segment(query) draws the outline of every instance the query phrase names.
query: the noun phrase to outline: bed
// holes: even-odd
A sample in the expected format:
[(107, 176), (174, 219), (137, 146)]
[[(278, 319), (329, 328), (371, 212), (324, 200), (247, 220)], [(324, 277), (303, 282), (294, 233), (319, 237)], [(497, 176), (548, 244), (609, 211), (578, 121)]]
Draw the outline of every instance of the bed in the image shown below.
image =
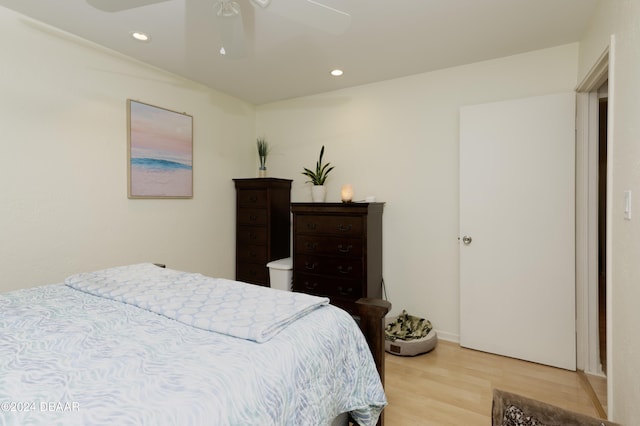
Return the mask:
[[(380, 360), (372, 357), (370, 346), (351, 315), (329, 304), (327, 299), (162, 268), (149, 264), (138, 264), (73, 275), (61, 283), (0, 294), (0, 425), (107, 424), (202, 425), (328, 425), (349, 413), (352, 420), (362, 425), (375, 425), (386, 402), (380, 375)], [(380, 318), (364, 320), (365, 325), (378, 322)]]

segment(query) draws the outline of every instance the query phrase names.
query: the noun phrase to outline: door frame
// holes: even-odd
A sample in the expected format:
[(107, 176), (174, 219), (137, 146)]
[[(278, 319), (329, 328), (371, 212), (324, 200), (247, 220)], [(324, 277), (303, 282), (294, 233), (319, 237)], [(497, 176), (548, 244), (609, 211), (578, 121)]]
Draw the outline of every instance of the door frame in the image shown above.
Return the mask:
[(577, 367), (586, 373), (604, 376), (599, 357), (598, 326), (598, 203), (598, 89), (608, 80), (607, 174), (606, 271), (607, 316), (606, 320), (607, 338), (607, 384), (608, 416), (612, 419), (612, 363), (613, 357), (611, 352), (612, 346), (611, 320), (612, 316), (611, 280), (612, 272), (611, 230), (612, 222), (612, 178), (614, 98), (614, 36), (612, 35), (609, 43), (581, 82), (577, 85), (576, 110), (576, 299)]

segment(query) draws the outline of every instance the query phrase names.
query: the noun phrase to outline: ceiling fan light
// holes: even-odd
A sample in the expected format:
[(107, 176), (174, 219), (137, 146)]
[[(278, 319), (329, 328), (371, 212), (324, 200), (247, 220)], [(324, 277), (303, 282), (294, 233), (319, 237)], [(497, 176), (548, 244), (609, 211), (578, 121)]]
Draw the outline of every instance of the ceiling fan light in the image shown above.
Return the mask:
[(217, 16), (221, 18), (225, 18), (240, 17), (241, 13), (240, 5), (236, 2), (232, 0), (221, 0), (216, 6), (218, 7)]
[(245, 37), (242, 17), (239, 4), (237, 2), (229, 0), (223, 0), (219, 2), (219, 8), (216, 14), (218, 18), (217, 21), (220, 33), (221, 45), (220, 54), (228, 58), (242, 58), (245, 54)]

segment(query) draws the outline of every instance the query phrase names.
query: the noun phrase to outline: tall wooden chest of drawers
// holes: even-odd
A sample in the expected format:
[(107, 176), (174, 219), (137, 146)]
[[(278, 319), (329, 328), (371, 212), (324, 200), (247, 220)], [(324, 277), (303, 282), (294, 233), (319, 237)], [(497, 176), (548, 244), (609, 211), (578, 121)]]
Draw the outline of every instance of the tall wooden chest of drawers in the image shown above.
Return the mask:
[(357, 313), (355, 301), (360, 298), (381, 298), (382, 278), (382, 216), (384, 203), (292, 203), (293, 221), (293, 290), (331, 298), (331, 303), (344, 309), (353, 314)]
[(269, 286), (269, 272), (266, 264), (271, 261), (290, 256), (290, 193), (292, 180), (272, 178), (252, 178), (248, 179), (234, 179), (237, 194), (236, 213), (236, 280), (265, 286)]

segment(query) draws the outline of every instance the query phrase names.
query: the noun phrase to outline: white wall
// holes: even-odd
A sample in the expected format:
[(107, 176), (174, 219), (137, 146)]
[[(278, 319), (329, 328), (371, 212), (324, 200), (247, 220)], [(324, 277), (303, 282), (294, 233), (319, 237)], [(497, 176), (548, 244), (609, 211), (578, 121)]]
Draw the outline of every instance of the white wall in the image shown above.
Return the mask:
[[(614, 421), (627, 425), (639, 424), (640, 419), (640, 335), (637, 328), (640, 323), (640, 311), (637, 304), (640, 299), (640, 226), (638, 222), (640, 211), (640, 130), (639, 121), (640, 109), (640, 2), (625, 0), (600, 1), (592, 23), (585, 35), (580, 48), (580, 79), (584, 76), (608, 43), (612, 34), (615, 38), (612, 61), (614, 70), (609, 86), (613, 113), (613, 137), (610, 141), (612, 161), (612, 204), (611, 291), (612, 321), (610, 325), (611, 337), (612, 369), (608, 373), (612, 394), (608, 403), (610, 416)], [(632, 190), (632, 220), (623, 219), (624, 190)]]
[(321, 145), (326, 145), (325, 159), (336, 167), (327, 180), (328, 201), (339, 201), (341, 184), (353, 183), (356, 201), (372, 194), (385, 203), (383, 270), (389, 298), (395, 312), (405, 308), (411, 313), (429, 318), (442, 336), (457, 341), (459, 332), (458, 235), (458, 120), (460, 106), (574, 90), (576, 83), (578, 44), (572, 44), (549, 49), (302, 98), (259, 106), (256, 110), (256, 132), (267, 137), (273, 148), (266, 164), (271, 176), (294, 178), (292, 201), (310, 201), (309, 188), (300, 172), (303, 166), (314, 167)]
[[(0, 208), (0, 291), (60, 281), (70, 273), (115, 265), (145, 261), (162, 262), (172, 267), (233, 278), (235, 261), (234, 244), (235, 192), (231, 178), (254, 172), (255, 114), (253, 106), (137, 62), (26, 18), (0, 6)], [(126, 102), (127, 98), (190, 114), (194, 121), (194, 198), (187, 200), (127, 200), (127, 143)]]

